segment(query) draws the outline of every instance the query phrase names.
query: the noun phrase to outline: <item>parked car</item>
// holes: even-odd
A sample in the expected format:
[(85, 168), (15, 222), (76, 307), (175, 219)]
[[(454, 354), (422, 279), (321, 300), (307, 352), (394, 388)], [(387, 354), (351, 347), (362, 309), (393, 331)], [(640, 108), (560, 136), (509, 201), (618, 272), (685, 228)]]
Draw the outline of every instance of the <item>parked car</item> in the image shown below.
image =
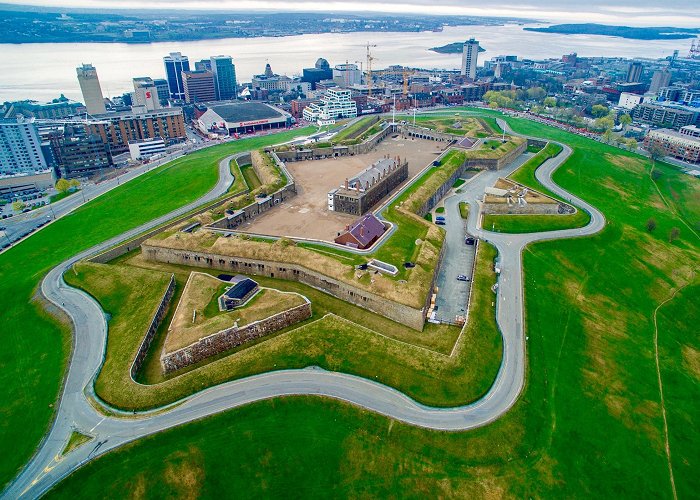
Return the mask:
[(444, 216), (436, 216), (437, 217), (434, 219), (439, 220), (445, 221), (446, 220)]
[(457, 276), (457, 280), (460, 281), (468, 281), (468, 279), (465, 275), (461, 274)]
[(468, 245), (474, 245), (475, 243), (475, 238), (469, 236), (465, 238), (465, 244)]
[(446, 224), (444, 220), (437, 220), (436, 219), (435, 224), (439, 225), (443, 225), (444, 226)]

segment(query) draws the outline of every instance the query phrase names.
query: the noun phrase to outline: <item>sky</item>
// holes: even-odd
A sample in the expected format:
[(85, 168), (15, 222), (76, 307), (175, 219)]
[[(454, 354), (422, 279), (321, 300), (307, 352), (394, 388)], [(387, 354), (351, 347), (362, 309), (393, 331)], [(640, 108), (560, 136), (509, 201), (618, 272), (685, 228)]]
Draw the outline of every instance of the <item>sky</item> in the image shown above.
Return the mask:
[(345, 12), (363, 14), (381, 12), (425, 15), (428, 4), (431, 14), (517, 17), (532, 18), (554, 23), (588, 23), (615, 24), (631, 26), (657, 26), (700, 27), (700, 1), (694, 0), (564, 0), (494, 0), (487, 2), (480, 0), (360, 0), (341, 1), (333, 0), (302, 0), (296, 1), (280, 0), (150, 0), (146, 2), (142, 0), (5, 0), (3, 3), (61, 8), (140, 9), (161, 9), (171, 11), (175, 9), (232, 11), (261, 10), (317, 12)]

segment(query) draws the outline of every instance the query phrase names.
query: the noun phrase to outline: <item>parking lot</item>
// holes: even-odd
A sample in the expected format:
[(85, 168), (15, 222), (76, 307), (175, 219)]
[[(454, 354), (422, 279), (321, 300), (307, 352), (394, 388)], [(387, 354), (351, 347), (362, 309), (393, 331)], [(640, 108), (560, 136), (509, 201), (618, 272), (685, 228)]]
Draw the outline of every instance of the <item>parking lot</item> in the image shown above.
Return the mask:
[(243, 231), (266, 235), (299, 237), (331, 241), (356, 217), (327, 210), (327, 194), (330, 190), (340, 186), (346, 178), (352, 177), (386, 154), (408, 159), (409, 169), (409, 181), (441, 153), (445, 144), (434, 141), (403, 139), (397, 136), (388, 138), (381, 142), (375, 150), (368, 154), (299, 162), (290, 162), (286, 164), (288, 169), (295, 179), (298, 194), (276, 208), (240, 227)]

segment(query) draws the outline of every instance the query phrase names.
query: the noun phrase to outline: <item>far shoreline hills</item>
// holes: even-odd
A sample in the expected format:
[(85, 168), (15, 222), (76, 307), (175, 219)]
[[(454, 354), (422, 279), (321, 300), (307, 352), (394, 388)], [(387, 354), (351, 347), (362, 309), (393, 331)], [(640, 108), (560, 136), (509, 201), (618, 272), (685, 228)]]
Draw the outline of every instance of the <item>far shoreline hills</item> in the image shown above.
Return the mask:
[(617, 37), (629, 39), (646, 40), (671, 40), (697, 38), (700, 33), (700, 28), (656, 27), (641, 27), (615, 26), (589, 23), (587, 24), (565, 24), (553, 25), (545, 27), (528, 27), (522, 28), (526, 31), (570, 35), (584, 34), (585, 35), (596, 35)]

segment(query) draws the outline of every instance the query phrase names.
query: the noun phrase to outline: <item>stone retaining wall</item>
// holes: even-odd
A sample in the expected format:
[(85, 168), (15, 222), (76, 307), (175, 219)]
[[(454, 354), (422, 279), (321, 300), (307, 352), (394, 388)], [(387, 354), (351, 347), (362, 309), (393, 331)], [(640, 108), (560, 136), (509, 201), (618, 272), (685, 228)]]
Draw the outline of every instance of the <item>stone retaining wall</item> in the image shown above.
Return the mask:
[(164, 373), (169, 373), (199, 362), (214, 355), (220, 354), (244, 344), (312, 317), (311, 305), (307, 298), (306, 303), (261, 320), (254, 322), (239, 328), (234, 326), (203, 338), (188, 346), (171, 353), (163, 353), (161, 357), (161, 365)]
[[(343, 146), (343, 145), (321, 148), (311, 148), (299, 150), (285, 151), (275, 151), (275, 153), (282, 162), (293, 161), (307, 161), (334, 157), (351, 156), (359, 154), (366, 154), (370, 152), (383, 140), (389, 135), (395, 131), (394, 126), (386, 125), (381, 131), (359, 144)], [(272, 152), (274, 148), (269, 148), (265, 151)]]
[(166, 314), (168, 306), (175, 292), (175, 280), (174, 275), (171, 275), (171, 279), (157, 310), (142, 341), (130, 370), (131, 378), (135, 379), (136, 375), (142, 366), (154, 337), (162, 321)]
[(502, 157), (497, 159), (476, 158), (468, 159), (465, 163), (465, 168), (470, 168), (494, 170), (499, 170), (513, 161), (527, 150), (527, 141), (522, 141), (524, 142)]
[(399, 131), (406, 136), (411, 137), (428, 140), (432, 140), (442, 142), (454, 142), (461, 138), (458, 136), (426, 128), (409, 125), (403, 125), (399, 127)]
[(260, 275), (304, 283), (340, 299), (379, 314), (421, 332), (424, 324), (424, 309), (413, 308), (384, 298), (380, 296), (299, 265), (216, 254), (199, 251), (175, 249), (149, 245), (145, 242), (142, 246), (142, 255), (148, 260), (166, 263), (207, 268), (214, 268), (249, 275)]
[(567, 212), (561, 212), (559, 207), (563, 204), (555, 203), (529, 203), (526, 205), (513, 204), (509, 205), (506, 203), (483, 203), (481, 212), (485, 214), (506, 215), (510, 214), (515, 215), (523, 214), (548, 215), (564, 214)]

